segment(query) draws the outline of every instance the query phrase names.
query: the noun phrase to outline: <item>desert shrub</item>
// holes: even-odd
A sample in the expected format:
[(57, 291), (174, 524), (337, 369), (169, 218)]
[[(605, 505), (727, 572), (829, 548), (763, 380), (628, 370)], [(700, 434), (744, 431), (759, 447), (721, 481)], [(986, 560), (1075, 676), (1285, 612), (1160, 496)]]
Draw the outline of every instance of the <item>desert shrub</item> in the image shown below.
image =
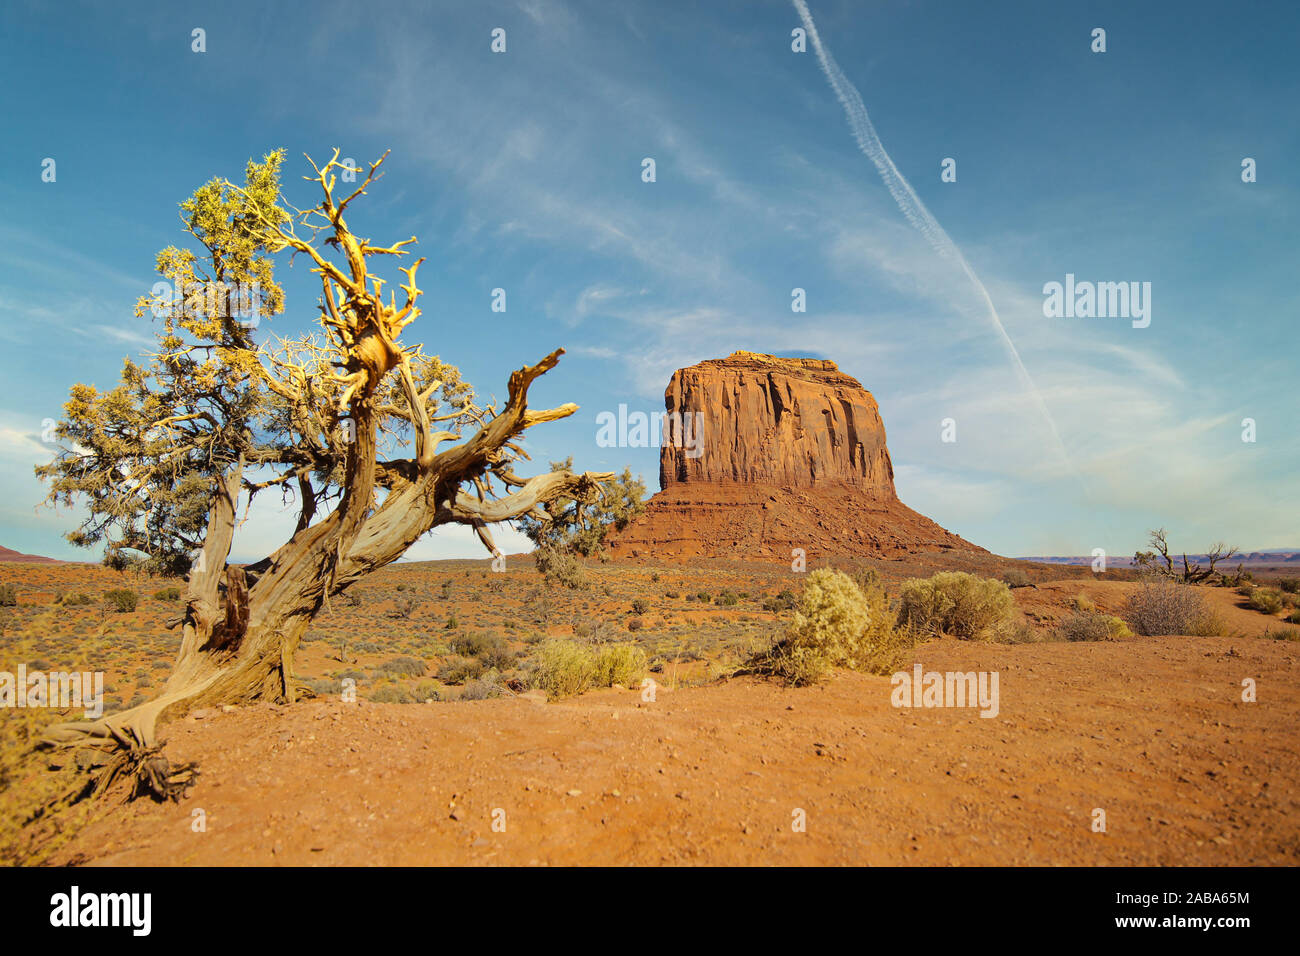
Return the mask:
[(17, 605), (17, 595), (16, 590), (13, 585), (9, 584), (0, 585), (0, 606), (12, 607)]
[(604, 646), (596, 653), (594, 661), (594, 681), (597, 686), (608, 686), (619, 684), (625, 687), (632, 687), (643, 675), (647, 665), (647, 656), (641, 648), (631, 644), (617, 644)]
[(137, 608), (139, 598), (137, 593), (128, 589), (112, 589), (104, 592), (104, 599), (117, 613), (125, 613), (133, 611)]
[(677, 599), (681, 597), (680, 592), (670, 590), (665, 592), (665, 597), (671, 599)]
[(474, 632), (454, 636), (449, 643), (450, 650), (455, 653), (467, 657), (474, 657), (482, 659), (490, 657), (498, 657), (508, 652), (505, 640), (499, 634)]
[(1024, 621), (1020, 621), (999, 630), (994, 637), (998, 642), (1008, 644), (1019, 644), (1040, 643), (1059, 638), (1059, 632), (1041, 632), (1036, 628)]
[(696, 595), (696, 600), (705, 603), (710, 603), (711, 597), (707, 591), (699, 591)]
[(431, 680), (422, 680), (417, 683), (412, 690), (412, 695), (415, 700), (419, 702), (423, 702), (428, 700), (437, 701), (441, 701), (441, 694), (437, 683)]
[(84, 606), (92, 603), (92, 598), (84, 593), (74, 592), (65, 594), (61, 594), (56, 597), (55, 603), (65, 606)]
[(1278, 591), (1272, 588), (1260, 587), (1254, 589), (1249, 596), (1247, 603), (1253, 609), (1265, 614), (1274, 615), (1280, 613), (1283, 608), (1282, 598)]
[(911, 579), (904, 582), (901, 593), (900, 622), (919, 632), (932, 634), (945, 633), (964, 639), (982, 639), (993, 636), (999, 629), (1011, 626), (1014, 603), (1010, 590), (1004, 582), (963, 572), (940, 572), (927, 579)]
[(181, 591), (179, 587), (174, 586), (161, 589), (153, 594), (154, 599), (161, 602), (177, 601), (181, 595)]
[(651, 574), (651, 581), (655, 583), (659, 582), (660, 578), (660, 574), (656, 572)]
[(1252, 584), (1244, 584), (1236, 588), (1236, 593), (1241, 596), (1249, 598), (1255, 590), (1256, 586)]
[(593, 686), (595, 678), (595, 660), (593, 654), (586, 648), (574, 642), (551, 638), (540, 645), (537, 657), (537, 668), (534, 674), (535, 685), (546, 692), (547, 696), (554, 699), (577, 695)]
[(644, 626), (644, 622), (642, 618), (638, 616), (634, 616), (629, 619), (627, 623), (627, 629), (632, 632), (638, 631)]
[(406, 688), (394, 684), (385, 684), (372, 691), (368, 699), (373, 702), (380, 703), (389, 703), (408, 704), (413, 703), (414, 699)]
[(504, 690), (498, 681), (490, 677), (482, 677), (475, 680), (467, 681), (462, 689), (458, 699), (463, 700), (480, 700), (497, 698), (504, 695)]
[(484, 664), (479, 659), (451, 656), (443, 663), (438, 672), (438, 677), (444, 684), (457, 685), (479, 677), (485, 670)]
[(646, 600), (638, 598), (633, 600), (631, 603), (631, 609), (633, 614), (642, 615), (649, 609), (649, 605)]
[(548, 585), (560, 585), (573, 589), (579, 589), (585, 585), (585, 576), (581, 561), (570, 552), (546, 546), (538, 548), (534, 553), (534, 559), (537, 570), (542, 573)]
[(1058, 630), (1061, 639), (1074, 642), (1085, 641), (1103, 641), (1125, 639), (1133, 634), (1122, 619), (1096, 611), (1078, 611), (1061, 623)]
[(728, 589), (720, 593), (715, 599), (715, 603), (720, 606), (734, 606), (739, 602), (736, 593)]
[(791, 589), (784, 589), (775, 596), (765, 599), (762, 604), (763, 609), (767, 611), (774, 612), (792, 609), (798, 604), (798, 596)]
[(1277, 584), (1280, 590), (1289, 594), (1295, 594), (1300, 593), (1300, 578), (1283, 578), (1278, 580)]
[(379, 664), (375, 671), (376, 676), (402, 677), (411, 676), (423, 676), (426, 670), (426, 662), (409, 657), (399, 656)]
[(685, 600), (688, 602), (693, 602), (697, 599), (694, 593), (687, 593), (685, 596)]
[(1300, 609), (1292, 611), (1285, 619), (1286, 623), (1300, 624)]
[(821, 567), (809, 575), (795, 613), (783, 636), (753, 662), (757, 670), (774, 675), (793, 685), (807, 685), (823, 679), (833, 667), (844, 666), (875, 673), (887, 673), (896, 666), (904, 650), (912, 645), (911, 636), (896, 628), (883, 588), (876, 584), (865, 592), (845, 573)]
[(342, 685), (341, 680), (325, 678), (307, 678), (304, 682), (309, 690), (316, 696), (321, 697), (340, 694), (342, 690)]
[(1002, 580), (1009, 587), (1013, 589), (1033, 586), (1033, 582), (1025, 571), (1016, 568), (1012, 568), (1005, 571), (1002, 576)]
[(1198, 636), (1210, 636), (1223, 631), (1222, 623), (1207, 609), (1202, 595), (1192, 586), (1172, 580), (1145, 578), (1135, 593), (1131, 594), (1126, 602), (1123, 617), (1136, 632), (1145, 636), (1179, 634)]
[(453, 611), (453, 613), (449, 615), (443, 629), (450, 630), (458, 628), (458, 621)]

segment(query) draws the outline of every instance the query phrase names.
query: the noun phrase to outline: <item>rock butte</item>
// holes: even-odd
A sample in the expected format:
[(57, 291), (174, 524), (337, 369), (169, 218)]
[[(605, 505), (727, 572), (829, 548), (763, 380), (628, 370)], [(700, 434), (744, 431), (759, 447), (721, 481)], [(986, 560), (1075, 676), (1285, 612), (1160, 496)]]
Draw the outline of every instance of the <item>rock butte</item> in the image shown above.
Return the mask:
[(931, 551), (984, 551), (907, 507), (897, 498), (884, 426), (875, 399), (860, 383), (827, 360), (787, 358), (738, 350), (726, 359), (708, 360), (674, 373), (665, 392), (666, 411), (683, 415), (701, 413), (702, 454), (692, 459), (685, 448), (666, 445), (661, 449), (660, 492), (648, 502), (644, 515), (606, 540), (615, 558), (771, 560), (789, 562), (793, 548), (804, 548), (809, 560), (828, 555), (886, 558)]

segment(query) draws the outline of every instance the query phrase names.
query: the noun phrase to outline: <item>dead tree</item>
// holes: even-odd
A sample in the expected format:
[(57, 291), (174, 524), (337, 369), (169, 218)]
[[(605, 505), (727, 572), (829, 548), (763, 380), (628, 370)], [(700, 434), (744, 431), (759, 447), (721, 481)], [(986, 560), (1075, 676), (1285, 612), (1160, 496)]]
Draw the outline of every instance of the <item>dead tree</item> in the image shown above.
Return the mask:
[(1185, 553), (1181, 555), (1181, 568), (1176, 567), (1167, 542), (1167, 533), (1163, 527), (1149, 532), (1149, 542), (1154, 550), (1145, 552), (1137, 552), (1134, 557), (1135, 565), (1141, 570), (1188, 584), (1194, 584), (1208, 580), (1221, 573), (1217, 569), (1218, 564), (1229, 559), (1238, 553), (1237, 547), (1228, 548), (1223, 542), (1216, 542), (1204, 557), (1204, 564)]

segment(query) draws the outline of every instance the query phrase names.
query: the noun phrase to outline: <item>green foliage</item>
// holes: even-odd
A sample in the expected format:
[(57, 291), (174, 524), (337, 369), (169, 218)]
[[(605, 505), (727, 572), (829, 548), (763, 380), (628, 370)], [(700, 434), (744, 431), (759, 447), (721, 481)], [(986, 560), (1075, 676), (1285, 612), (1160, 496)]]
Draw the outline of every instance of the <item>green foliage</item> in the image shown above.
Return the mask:
[(399, 656), (390, 659), (380, 664), (375, 671), (376, 676), (398, 677), (417, 676), (423, 676), (428, 668), (425, 662), (410, 657)]
[(734, 606), (739, 602), (736, 593), (728, 589), (720, 593), (715, 599), (715, 603), (720, 606)]
[(911, 579), (903, 583), (901, 593), (900, 622), (920, 632), (932, 634), (949, 634), (962, 639), (987, 639), (1011, 624), (1015, 605), (1008, 586), (1002, 581), (980, 577), (964, 572), (940, 572), (927, 579)]
[(798, 604), (798, 597), (791, 589), (783, 589), (777, 595), (767, 598), (763, 601), (762, 606), (765, 611), (774, 612), (793, 609)]
[(1103, 641), (1118, 640), (1131, 637), (1132, 633), (1122, 619), (1096, 611), (1077, 611), (1064, 621), (1058, 629), (1061, 639), (1074, 642), (1085, 641)]
[(451, 656), (446, 659), (440, 668), (437, 675), (439, 680), (446, 684), (453, 685), (461, 684), (468, 680), (479, 677), (485, 670), (484, 664), (476, 658), (468, 658), (456, 656)]
[(369, 696), (369, 700), (376, 703), (390, 703), (407, 704), (414, 703), (415, 699), (406, 688), (393, 684), (385, 684), (372, 691)]
[(189, 569), (190, 555), (201, 545), (215, 480), (243, 454), (253, 455), (258, 416), (266, 400), (250, 328), (235, 314), (243, 304), (230, 302), (228, 287), (258, 288), (258, 316), (268, 318), (283, 310), (283, 292), (275, 280), (268, 250), (253, 234), (254, 211), (280, 223), (289, 217), (277, 204), (283, 151), (277, 150), (260, 162), (248, 162), (243, 193), (221, 180), (212, 180), (179, 207), (186, 230), (205, 253), (170, 246), (157, 254), (156, 272), (180, 294), (175, 301), (142, 296), (134, 309), (139, 319), (155, 312), (161, 320), (158, 354), (145, 365), (126, 360), (118, 386), (105, 393), (90, 385), (75, 384), (55, 432), (62, 448), (53, 462), (36, 468), (36, 475), (50, 482), (49, 503), (73, 505), (80, 498), (89, 502), (89, 515), (67, 538), (80, 547), (105, 546), (105, 564), (119, 569), (139, 564), (145, 571), (179, 575)]
[(796, 612), (783, 637), (753, 663), (759, 671), (773, 674), (793, 685), (805, 685), (819, 682), (835, 667), (847, 667), (877, 674), (889, 673), (898, 664), (904, 651), (912, 646), (911, 636), (897, 628), (885, 592), (878, 583), (869, 584), (865, 592), (845, 573), (822, 567), (809, 574)]
[(646, 654), (639, 646), (628, 644), (605, 645), (597, 651), (594, 661), (594, 682), (599, 686), (610, 686), (616, 684), (626, 687), (631, 687), (638, 683), (645, 672), (648, 663)]
[[(522, 530), (539, 549), (593, 556), (601, 551), (604, 538), (610, 530), (622, 529), (644, 510), (645, 486), (642, 480), (634, 478), (626, 467), (620, 476), (601, 483), (600, 491), (587, 500), (560, 498), (543, 508), (545, 516), (530, 513), (519, 519)], [(573, 461), (572, 455), (563, 462), (551, 461), (551, 471), (572, 471)]]
[(0, 607), (10, 607), (17, 606), (18, 602), (16, 588), (10, 584), (0, 585)]
[(1017, 588), (1032, 587), (1033, 583), (1028, 574), (1022, 570), (1017, 568), (1013, 568), (1005, 571), (1002, 576), (1003, 582), (1013, 589)]
[(181, 596), (181, 591), (179, 587), (172, 586), (158, 590), (153, 596), (155, 600), (162, 602), (169, 602), (178, 600)]
[(450, 642), (450, 649), (456, 654), (478, 659), (485, 667), (503, 670), (509, 667), (514, 661), (510, 653), (505, 639), (494, 633), (481, 633), (475, 632), (456, 636)]
[(1247, 602), (1251, 608), (1265, 614), (1275, 615), (1283, 611), (1283, 601), (1280, 593), (1272, 588), (1260, 587), (1252, 589)]
[(538, 548), (534, 553), (534, 560), (538, 571), (542, 573), (548, 585), (559, 585), (572, 589), (582, 588), (585, 584), (585, 574), (581, 561), (569, 551), (546, 544)]
[(134, 611), (138, 604), (139, 597), (136, 592), (128, 589), (112, 589), (104, 592), (104, 598), (107, 604), (119, 613), (126, 613)]
[(534, 675), (535, 685), (546, 692), (548, 698), (557, 699), (577, 695), (592, 687), (596, 676), (595, 658), (589, 649), (573, 642), (551, 638), (540, 645), (537, 655), (537, 668)]

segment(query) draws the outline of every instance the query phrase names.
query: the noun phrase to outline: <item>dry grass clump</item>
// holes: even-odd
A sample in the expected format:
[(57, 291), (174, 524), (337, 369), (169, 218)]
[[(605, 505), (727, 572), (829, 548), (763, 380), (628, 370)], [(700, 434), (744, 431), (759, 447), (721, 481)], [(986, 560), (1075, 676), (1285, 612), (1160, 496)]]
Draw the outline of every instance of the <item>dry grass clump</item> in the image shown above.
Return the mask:
[(1062, 622), (1058, 629), (1061, 639), (1072, 642), (1089, 641), (1111, 641), (1133, 637), (1132, 632), (1122, 619), (1093, 610), (1081, 610), (1076, 612)]
[(1146, 636), (1165, 635), (1218, 636), (1226, 633), (1226, 627), (1221, 619), (1208, 608), (1203, 597), (1193, 586), (1170, 580), (1146, 578), (1142, 582), (1140, 588), (1129, 597), (1124, 608), (1123, 617), (1137, 633)]
[(552, 699), (575, 696), (595, 687), (604, 687), (619, 684), (626, 687), (638, 681), (645, 671), (647, 664), (645, 652), (635, 645), (619, 644), (606, 645), (594, 651), (585, 645), (562, 639), (549, 639), (539, 646), (533, 682)]
[(963, 572), (940, 572), (927, 579), (910, 579), (904, 582), (901, 592), (900, 623), (922, 633), (937, 635), (947, 634), (963, 639), (979, 640), (991, 638), (1012, 625), (1015, 604), (1008, 585), (1002, 581)]
[(1283, 609), (1284, 605), (1281, 593), (1277, 589), (1266, 587), (1252, 588), (1247, 601), (1251, 608), (1262, 613), (1273, 615), (1279, 614)]
[(810, 573), (795, 613), (783, 637), (752, 662), (754, 670), (776, 676), (793, 685), (807, 685), (823, 680), (834, 667), (846, 667), (871, 673), (884, 674), (896, 668), (903, 654), (914, 642), (911, 634), (898, 628), (883, 587), (875, 579), (865, 578), (862, 587), (845, 573), (829, 569), (819, 569)]

